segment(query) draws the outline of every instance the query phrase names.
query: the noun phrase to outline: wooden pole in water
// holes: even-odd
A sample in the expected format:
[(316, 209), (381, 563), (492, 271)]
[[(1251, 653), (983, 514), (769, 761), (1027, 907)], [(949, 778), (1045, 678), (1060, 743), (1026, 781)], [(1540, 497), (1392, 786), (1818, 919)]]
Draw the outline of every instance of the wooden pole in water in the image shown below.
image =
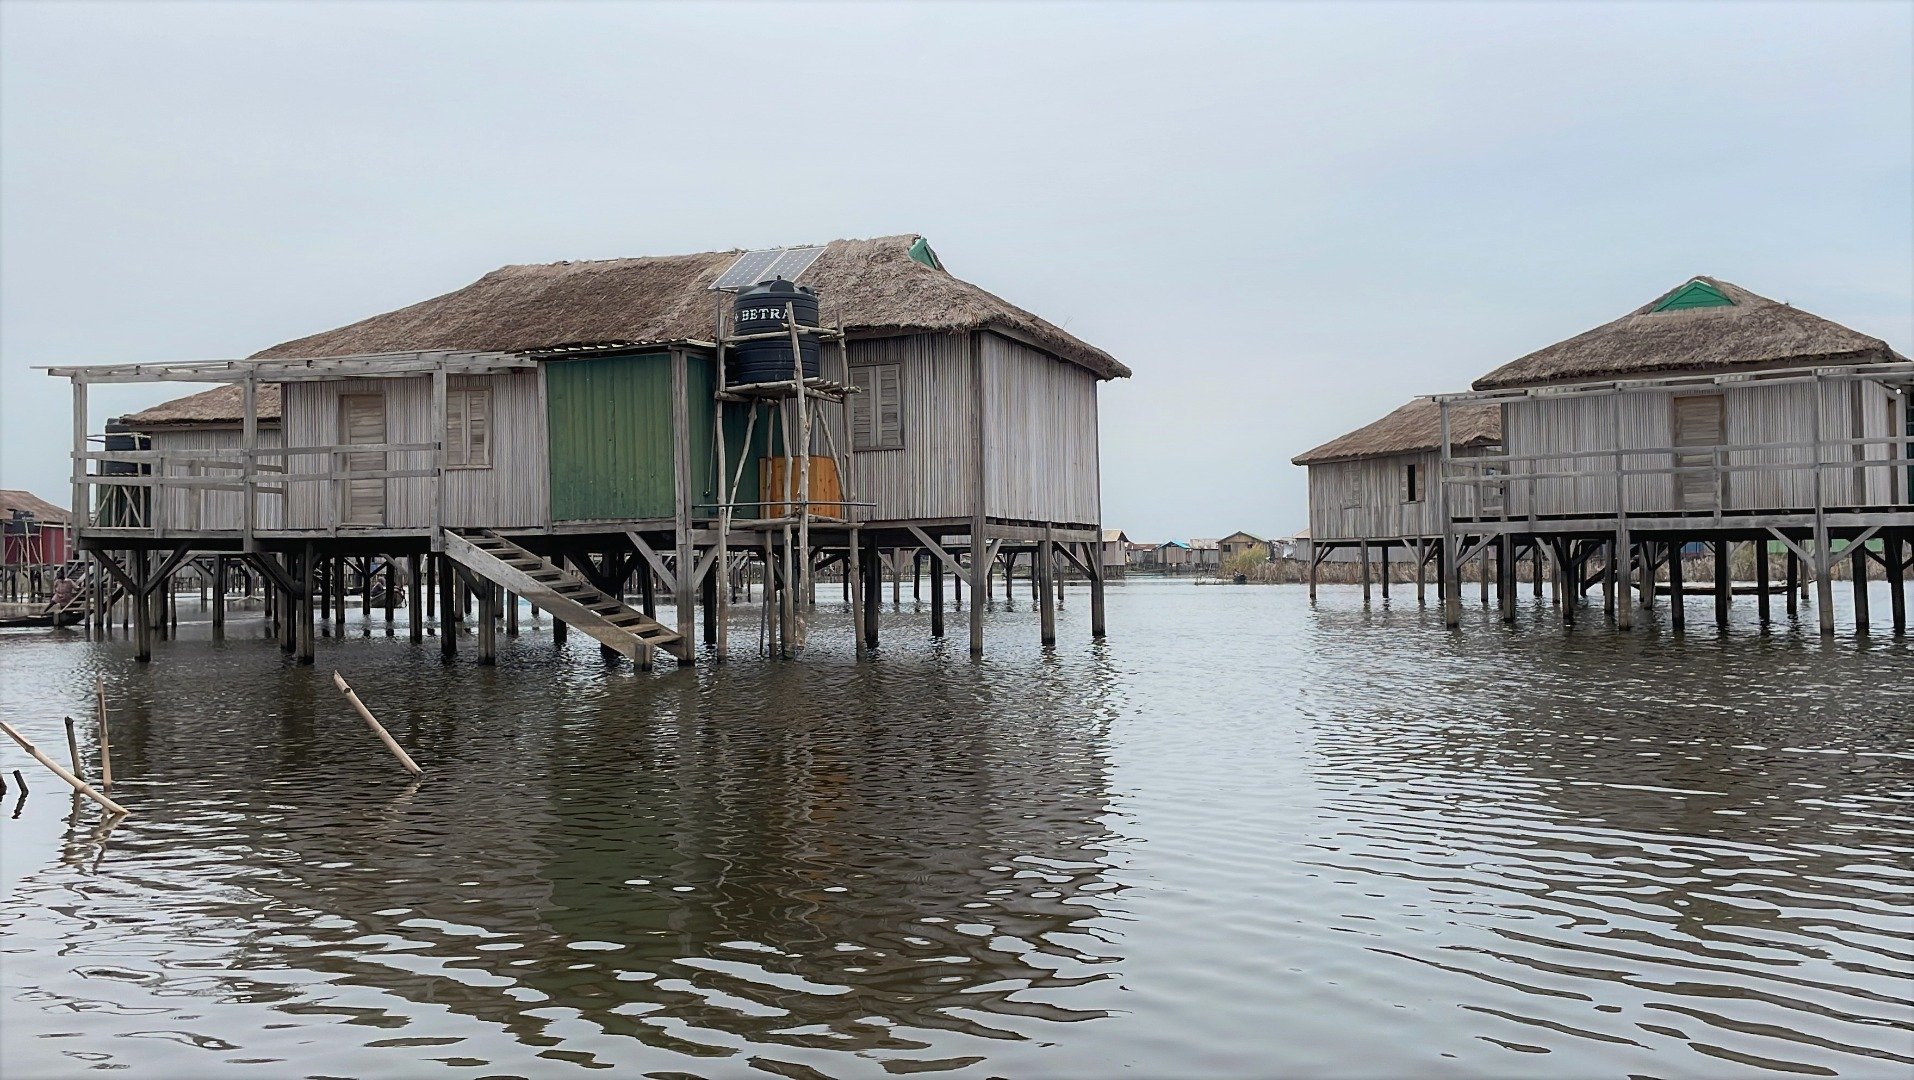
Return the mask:
[(227, 563), (226, 556), (216, 555), (213, 561), (213, 576), (211, 584), (212, 616), (212, 631), (215, 638), (223, 638), (225, 622), (226, 605)]
[(1764, 628), (1771, 624), (1771, 573), (1768, 548), (1765, 540), (1758, 540), (1753, 543), (1754, 555), (1754, 566), (1756, 574), (1758, 622)]
[(415, 776), (423, 776), (424, 772), (406, 752), (391, 736), (385, 727), (378, 721), (339, 673), (335, 671), (333, 676), (336, 686), (406, 771)]
[(1792, 619), (1797, 616), (1800, 596), (1799, 558), (1790, 547), (1785, 554), (1785, 607), (1787, 615)]
[(1685, 599), (1682, 552), (1683, 544), (1677, 539), (1668, 545), (1669, 578), (1671, 627), (1677, 631), (1685, 629)]
[(855, 656), (860, 660), (865, 658), (867, 651), (865, 597), (866, 586), (861, 548), (861, 538), (856, 528), (849, 531), (849, 539), (846, 550), (845, 581), (852, 613)]
[(109, 791), (112, 784), (112, 775), (110, 753), (110, 739), (108, 731), (108, 714), (103, 677), (96, 675), (96, 695), (99, 745), (101, 761), (101, 788)]
[(460, 587), (451, 557), (442, 555), (438, 559), (437, 575), (439, 588), (437, 600), (440, 625), (440, 642), (442, 659), (450, 661), (457, 657), (457, 612), (459, 601), (456, 592)]
[(1884, 541), (1885, 567), (1894, 636), (1904, 636), (1906, 632), (1906, 614), (1905, 577), (1906, 557), (1904, 540), (1899, 535), (1888, 535)]
[(73, 765), (72, 772), (77, 776), (83, 772), (82, 761), (77, 743), (76, 723), (71, 716), (65, 716), (64, 721), (70, 756)]
[(1055, 556), (1050, 529), (1046, 526), (1043, 539), (1033, 556), (1033, 573), (1038, 576), (1040, 585), (1040, 644), (1044, 646), (1054, 646), (1056, 642), (1056, 612), (1052, 579), (1055, 574)]
[(423, 639), (423, 624), (422, 613), (424, 596), (421, 586), (421, 559), (419, 555), (413, 554), (407, 557), (406, 585), (409, 641), (413, 644), (421, 644)]
[(1718, 540), (1713, 544), (1715, 604), (1715, 620), (1718, 628), (1726, 629), (1730, 619), (1731, 589), (1730, 574), (1731, 544), (1725, 540)]
[(1366, 539), (1359, 542), (1359, 555), (1363, 602), (1366, 607), (1370, 603), (1372, 596), (1372, 579), (1369, 546)]
[(934, 556), (928, 556), (931, 593), (931, 637), (940, 639), (945, 635), (944, 614), (944, 577), (945, 569), (941, 561)]
[(1869, 559), (1865, 544), (1851, 542), (1852, 554), (1850, 560), (1854, 601), (1854, 614), (1857, 635), (1869, 633), (1871, 617), (1867, 584), (1870, 570)]
[(85, 795), (115, 815), (128, 815), (127, 809), (89, 785), (49, 758), (4, 720), (0, 720), (0, 728), (29, 754), (77, 791)]
[(1391, 544), (1386, 542), (1379, 546), (1380, 593), (1382, 600), (1387, 601), (1390, 597), (1390, 550)]

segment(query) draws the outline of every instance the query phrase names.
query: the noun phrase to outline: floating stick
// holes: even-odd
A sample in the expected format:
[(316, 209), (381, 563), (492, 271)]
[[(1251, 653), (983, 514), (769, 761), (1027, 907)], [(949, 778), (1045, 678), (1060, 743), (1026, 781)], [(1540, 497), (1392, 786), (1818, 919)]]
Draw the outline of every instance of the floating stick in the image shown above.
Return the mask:
[(112, 775), (110, 759), (110, 743), (107, 726), (108, 712), (103, 677), (96, 675), (96, 689), (101, 767), (102, 790), (110, 790), (112, 782)]
[(399, 762), (405, 770), (416, 776), (424, 776), (423, 771), (406, 752), (390, 735), (386, 729), (373, 715), (339, 673), (335, 669), (334, 680), (341, 692)]
[(33, 757), (78, 791), (92, 799), (110, 812), (119, 815), (129, 814), (126, 808), (104, 795), (50, 759), (9, 724), (0, 720), (0, 728)]

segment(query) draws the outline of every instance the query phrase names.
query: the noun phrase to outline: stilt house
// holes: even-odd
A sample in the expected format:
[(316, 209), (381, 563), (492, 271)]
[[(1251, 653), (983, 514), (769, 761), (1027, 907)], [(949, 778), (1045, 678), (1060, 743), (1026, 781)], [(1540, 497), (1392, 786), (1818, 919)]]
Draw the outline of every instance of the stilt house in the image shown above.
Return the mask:
[[(1728, 542), (1781, 540), (1810, 566), (1826, 600), (1833, 541), (1884, 539), (1891, 580), (1901, 580), (1904, 543), (1914, 525), (1908, 470), (1914, 366), (1883, 341), (1716, 278), (1697, 276), (1609, 323), (1519, 358), (1476, 380), (1473, 393), (1438, 398), (1452, 431), (1484, 407), (1502, 411), (1503, 452), (1443, 456), (1444, 529), (1454, 550), (1465, 557), (1493, 549), (1506, 559), (1515, 539), (1541, 544), (1571, 581), (1581, 584), (1590, 557), (1606, 559), (1611, 608), (1616, 581), (1625, 594), (1633, 568), (1680, 567), (1667, 553), (1696, 540), (1716, 544), (1721, 574)], [(1718, 615), (1725, 622), (1729, 587), (1717, 581)], [(1831, 604), (1821, 604), (1822, 629), (1832, 632)], [(1617, 614), (1626, 627), (1629, 607), (1624, 596)], [(1896, 584), (1896, 624), (1905, 621)]]
[[(53, 369), (76, 383), (74, 500), (87, 548), (133, 552), (180, 546), (323, 559), (325, 546), (452, 558), (467, 578), (486, 578), (557, 612), (556, 568), (568, 560), (607, 594), (641, 557), (676, 585), (677, 631), (606, 609), (628, 634), (566, 607), (586, 631), (626, 653), (662, 647), (689, 658), (693, 599), (710, 568), (746, 551), (777, 563), (781, 589), (806, 587), (816, 558), (841, 558), (873, 574), (886, 549), (930, 550), (942, 568), (972, 577), (974, 596), (999, 552), (1053, 550), (1080, 566), (1101, 592), (1098, 385), (1131, 372), (1107, 353), (947, 271), (919, 236), (896, 236), (800, 248), (505, 267), (447, 295), (269, 348), (243, 361)], [(85, 389), (91, 382), (168, 380), (233, 384), (135, 416), (154, 443), (133, 455), (86, 452)], [(730, 320), (734, 292), (783, 278), (816, 293), (819, 326), (798, 315), (765, 331)], [(733, 371), (739, 351), (789, 333), (792, 377), (746, 384)], [(98, 519), (93, 488), (138, 484), (153, 492), (150, 521)], [(875, 640), (875, 602), (860, 606), (859, 647)], [(141, 473), (130, 480), (83, 468), (106, 458)], [(781, 649), (804, 633), (786, 601)], [(706, 638), (723, 655), (722, 619), (708, 614)], [(972, 604), (972, 649), (982, 649), (981, 610)], [(545, 585), (510, 570), (520, 562)]]

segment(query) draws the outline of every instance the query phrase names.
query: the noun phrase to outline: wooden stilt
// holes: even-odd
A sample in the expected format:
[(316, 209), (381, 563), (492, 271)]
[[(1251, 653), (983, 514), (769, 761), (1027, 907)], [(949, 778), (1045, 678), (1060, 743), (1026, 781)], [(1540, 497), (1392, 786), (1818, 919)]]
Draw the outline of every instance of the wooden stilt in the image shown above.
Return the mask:
[(383, 602), (386, 630), (388, 637), (395, 631), (397, 597), (400, 588), (395, 558), (386, 555), (384, 571), (384, 593)]
[(1417, 601), (1419, 606), (1426, 606), (1427, 560), (1426, 541), (1419, 538), (1414, 541), (1414, 552), (1416, 564), (1416, 583)]
[[(1091, 569), (1090, 587), (1091, 591), (1090, 604), (1091, 634), (1093, 639), (1102, 641), (1106, 636), (1106, 600), (1105, 591), (1108, 568), (1103, 562), (1101, 544), (1084, 545), (1088, 556), (1087, 563)], [(1101, 528), (1096, 535), (1102, 536)]]
[(315, 637), (314, 616), (314, 597), (319, 559), (314, 546), (308, 542), (305, 546), (300, 558), (301, 578), (300, 582), (299, 613), (296, 621), (298, 638), (297, 665), (308, 666), (314, 662), (314, 641)]
[(1438, 555), (1438, 579), (1441, 583), (1441, 597), (1444, 608), (1444, 624), (1448, 629), (1459, 628), (1461, 610), (1460, 587), (1461, 578), (1457, 557), (1459, 544), (1457, 535), (1446, 528)]
[(1714, 577), (1714, 597), (1715, 619), (1718, 628), (1725, 629), (1729, 626), (1731, 607), (1731, 544), (1725, 540), (1716, 540), (1713, 545)]
[(1669, 578), (1670, 597), (1669, 604), (1672, 628), (1677, 631), (1685, 630), (1685, 603), (1683, 553), (1681, 540), (1678, 538), (1668, 544)]
[(413, 644), (420, 644), (423, 640), (423, 629), (421, 585), (421, 559), (419, 555), (407, 555), (406, 586), (409, 641)]
[(1831, 570), (1835, 560), (1824, 515), (1817, 513), (1816, 518), (1814, 550), (1817, 612), (1820, 633), (1824, 636), (1832, 636), (1834, 632), (1833, 585)]
[(504, 628), (506, 636), (512, 638), (519, 636), (520, 630), (520, 604), (519, 597), (514, 593), (507, 591), (503, 593), (504, 617)]
[[(1514, 538), (1506, 534), (1495, 541), (1495, 572), (1501, 619), (1506, 624), (1513, 624), (1516, 618), (1517, 600), (1517, 591), (1515, 587), (1518, 555)], [(1532, 541), (1531, 550), (1537, 550)]]
[(447, 556), (439, 556), (435, 558), (439, 587), (438, 603), (440, 627), (440, 645), (442, 657), (447, 661), (454, 659), (457, 653), (457, 612), (462, 599), (458, 595), (460, 588), (452, 561)]
[(497, 650), (496, 637), (498, 611), (497, 590), (489, 581), (475, 581), (477, 588), (477, 609), (476, 613), (478, 648), (477, 662), (481, 665), (492, 665), (496, 663)]
[(1892, 629), (1895, 636), (1905, 636), (1907, 621), (1906, 585), (1905, 581), (1907, 561), (1906, 542), (1900, 535), (1889, 533), (1884, 538), (1885, 572), (1891, 613)]
[(1756, 578), (1757, 611), (1759, 625), (1765, 629), (1771, 625), (1771, 573), (1766, 540), (1758, 540), (1753, 543), (1754, 567)]
[(1792, 619), (1798, 616), (1799, 600), (1801, 595), (1800, 560), (1791, 548), (1785, 553), (1785, 607), (1787, 615)]
[(865, 595), (866, 585), (860, 539), (853, 529), (846, 548), (845, 583), (850, 593), (849, 600), (853, 624), (854, 654), (861, 661), (867, 654)]
[(215, 639), (223, 639), (225, 626), (226, 603), (227, 567), (226, 556), (216, 555), (213, 560), (212, 579), (210, 584), (212, 611), (212, 634)]
[(138, 608), (135, 624), (135, 662), (145, 663), (151, 661), (153, 620), (151, 616), (152, 595), (149, 591), (150, 585), (151, 566), (147, 551), (142, 550), (130, 553), (133, 566), (136, 600)]
[(867, 582), (864, 592), (864, 632), (867, 649), (874, 650), (878, 648), (880, 636), (883, 562), (880, 557), (875, 534), (866, 535), (857, 530), (853, 535), (854, 542), (863, 544), (862, 570), (867, 576)]
[(1364, 540), (1359, 543), (1359, 559), (1363, 601), (1366, 607), (1370, 602), (1372, 595), (1371, 564), (1368, 541)]
[(373, 559), (368, 556), (360, 561), (361, 614), (362, 623), (366, 624), (366, 630), (369, 634), (369, 626), (372, 616), (372, 606)]
[(944, 580), (945, 568), (940, 560), (930, 555), (928, 568), (931, 590), (931, 634), (933, 638), (941, 638), (945, 635), (944, 614)]
[(1033, 554), (1033, 572), (1038, 576), (1040, 583), (1040, 643), (1045, 646), (1054, 646), (1056, 642), (1056, 612), (1052, 579), (1055, 573), (1055, 557), (1049, 529), (1045, 528), (1045, 538)]
[(1871, 620), (1868, 585), (1870, 561), (1864, 544), (1851, 544), (1850, 564), (1852, 577), (1853, 603), (1856, 633), (1865, 635), (1869, 632)]
[(1390, 553), (1391, 543), (1386, 542), (1379, 546), (1379, 560), (1380, 590), (1381, 598), (1386, 602), (1390, 597), (1390, 579), (1391, 575), (1390, 562)]

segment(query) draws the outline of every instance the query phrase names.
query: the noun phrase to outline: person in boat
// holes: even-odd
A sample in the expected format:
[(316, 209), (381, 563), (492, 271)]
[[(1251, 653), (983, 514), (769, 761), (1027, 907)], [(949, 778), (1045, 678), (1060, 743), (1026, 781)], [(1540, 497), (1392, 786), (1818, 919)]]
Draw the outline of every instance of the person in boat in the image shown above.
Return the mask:
[(77, 585), (67, 577), (66, 571), (62, 569), (57, 572), (57, 576), (52, 588), (50, 611), (60, 611), (67, 607), (73, 600), (77, 592)]

